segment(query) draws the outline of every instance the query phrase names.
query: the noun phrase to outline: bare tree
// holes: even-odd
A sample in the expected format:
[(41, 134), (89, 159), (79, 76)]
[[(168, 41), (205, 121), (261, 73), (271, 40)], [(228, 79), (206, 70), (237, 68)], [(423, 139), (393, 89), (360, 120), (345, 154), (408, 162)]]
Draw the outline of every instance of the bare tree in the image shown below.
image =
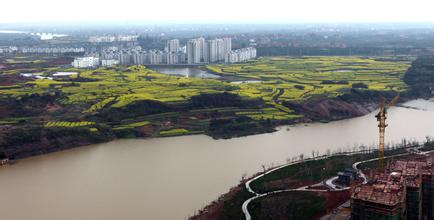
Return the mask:
[(402, 142), (403, 147), (406, 147), (407, 145), (407, 141), (405, 137), (404, 139), (403, 137)]
[(241, 182), (244, 182), (247, 178), (247, 173), (243, 173), (241, 178)]
[(300, 154), (299, 157), (300, 161), (303, 161), (304, 159), (304, 154)]
[(286, 160), (287, 163), (290, 163), (291, 162), (291, 158), (289, 157), (287, 157)]

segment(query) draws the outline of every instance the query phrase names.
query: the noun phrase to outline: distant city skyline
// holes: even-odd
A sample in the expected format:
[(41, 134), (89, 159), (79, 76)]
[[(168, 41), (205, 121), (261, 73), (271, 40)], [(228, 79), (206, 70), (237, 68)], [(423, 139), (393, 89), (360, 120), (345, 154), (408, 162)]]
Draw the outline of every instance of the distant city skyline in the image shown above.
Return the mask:
[(387, 1), (369, 0), (359, 1), (337, 0), (306, 0), (302, 1), (274, 0), (258, 3), (254, 1), (241, 1), (221, 0), (210, 3), (202, 0), (190, 0), (180, 1), (170, 0), (152, 1), (126, 0), (119, 2), (98, 0), (94, 1), (76, 0), (72, 2), (49, 0), (30, 1), (26, 0), (6, 1), (2, 3), (2, 13), (0, 13), (0, 23), (29, 23), (50, 22), (111, 21), (133, 21), (173, 23), (180, 23), (184, 22), (193, 23), (205, 22), (211, 23), (325, 23), (334, 22), (338, 23), (355, 22), (434, 22), (434, 15), (431, 10), (434, 3), (429, 0), (417, 0), (409, 1), (403, 0)]

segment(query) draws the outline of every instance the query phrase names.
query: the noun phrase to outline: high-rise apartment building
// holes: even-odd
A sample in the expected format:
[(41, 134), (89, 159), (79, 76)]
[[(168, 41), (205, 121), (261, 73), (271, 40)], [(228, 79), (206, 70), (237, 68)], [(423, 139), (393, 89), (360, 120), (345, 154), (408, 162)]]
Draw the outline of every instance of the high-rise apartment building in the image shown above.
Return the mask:
[(175, 53), (179, 51), (180, 50), (180, 46), (179, 41), (178, 39), (171, 39), (173, 40), (168, 40), (166, 44), (166, 51), (169, 53), (175, 52)]
[(173, 53), (167, 53), (166, 56), (166, 60), (167, 62), (165, 63), (170, 64), (178, 64), (179, 62), (179, 57), (177, 53), (171, 52)]
[(199, 46), (200, 50), (200, 62), (206, 62), (204, 61), (205, 59), (205, 54), (207, 53), (206, 48), (207, 50), (206, 46), (206, 42), (204, 38), (202, 37), (201, 37), (197, 39), (198, 41)]
[(232, 51), (232, 42), (231, 38), (223, 38), (223, 50), (224, 56), (222, 57), (225, 57), (227, 53), (230, 53), (228, 52)]
[(198, 39), (192, 39), (188, 41), (187, 46), (187, 63), (190, 64), (200, 63), (201, 62), (201, 58), (203, 58), (203, 47), (202, 40)]
[(219, 61), (224, 60), (226, 55), (225, 52), (224, 47), (224, 43), (223, 39), (216, 39), (217, 55), (217, 60)]
[(206, 47), (205, 62), (208, 62), (213, 63), (218, 61), (217, 45), (217, 41), (215, 40), (208, 40), (206, 44)]

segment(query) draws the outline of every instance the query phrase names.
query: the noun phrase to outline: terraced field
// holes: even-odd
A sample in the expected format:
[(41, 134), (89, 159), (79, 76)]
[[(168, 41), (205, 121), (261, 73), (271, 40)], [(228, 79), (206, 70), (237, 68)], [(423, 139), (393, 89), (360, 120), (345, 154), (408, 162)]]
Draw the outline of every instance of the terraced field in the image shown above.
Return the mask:
[(385, 58), (336, 57), (304, 57), (300, 58), (282, 57), (266, 57), (247, 63), (228, 65), (218, 65), (208, 66), (209, 69), (223, 76), (233, 76), (247, 80), (251, 80), (262, 81), (262, 83), (248, 83), (243, 86), (239, 93), (252, 96), (264, 96), (263, 92), (268, 93), (268, 99), (273, 98), (272, 94), (276, 94), (276, 89), (283, 89), (284, 93), (279, 98), (279, 100), (303, 100), (308, 99), (315, 95), (336, 96), (342, 94), (344, 89), (351, 88), (354, 83), (363, 83), (367, 85), (369, 89), (376, 90), (390, 90), (401, 91), (406, 89), (406, 86), (401, 79), (411, 63), (404, 60), (398, 61)]
[[(28, 62), (22, 59), (8, 60), (6, 64), (23, 62), (23, 67), (9, 68), (0, 73), (0, 77), (16, 78), (14, 82), (0, 86), (0, 100), (20, 100), (34, 96), (44, 96), (55, 97), (54, 103), (44, 107), (45, 115), (41, 114), (27, 117), (25, 121), (29, 123), (40, 124), (46, 127), (92, 127), (102, 123), (114, 130), (125, 130), (158, 125), (158, 129), (152, 131), (153, 135), (167, 136), (203, 132), (210, 123), (210, 118), (224, 119), (244, 116), (256, 121), (289, 121), (304, 117), (283, 104), (287, 101), (299, 103), (316, 98), (332, 98), (346, 93), (352, 88), (357, 88), (381, 91), (404, 91), (407, 87), (401, 78), (411, 63), (405, 59), (400, 60), (384, 57), (371, 58), (353, 57), (266, 57), (245, 63), (229, 65), (213, 65), (205, 67), (223, 77), (216, 79), (187, 78), (178, 76), (161, 74), (142, 66), (103, 68), (92, 70), (84, 70), (69, 68), (47, 67), (48, 68), (33, 67), (28, 63), (38, 65), (44, 61)], [(264, 104), (260, 106), (203, 106), (189, 107), (192, 97), (204, 94), (224, 93), (237, 94), (244, 100), (258, 100)], [(123, 113), (130, 106), (141, 101), (153, 101), (169, 105), (184, 106), (181, 114), (178, 109), (161, 112), (135, 113), (135, 115), (115, 122), (111, 121), (114, 112)], [(56, 71), (69, 72), (79, 72), (78, 76), (70, 76), (63, 78), (32, 79), (19, 76), (20, 73), (37, 72), (40, 77), (51, 77)], [(103, 112), (110, 112), (110, 117), (103, 119), (97, 117)], [(13, 117), (8, 117), (7, 124), (11, 124)], [(246, 81), (246, 83), (236, 83), (232, 81)]]

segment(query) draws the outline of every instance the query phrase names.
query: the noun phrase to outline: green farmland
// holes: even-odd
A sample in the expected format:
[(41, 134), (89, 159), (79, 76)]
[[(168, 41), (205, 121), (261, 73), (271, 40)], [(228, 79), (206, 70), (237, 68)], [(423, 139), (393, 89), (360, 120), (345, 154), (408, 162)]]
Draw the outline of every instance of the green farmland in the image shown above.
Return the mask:
[[(268, 57), (245, 63), (228, 65), (218, 64), (203, 67), (221, 76), (215, 79), (189, 78), (178, 76), (161, 74), (142, 66), (101, 68), (92, 70), (38, 66), (44, 64), (44, 60), (28, 63), (24, 58), (16, 59), (13, 67), (0, 71), (0, 127), (7, 132), (16, 129), (40, 128), (54, 130), (62, 130), (62, 135), (69, 130), (91, 132), (87, 135), (107, 135), (111, 137), (172, 136), (203, 133), (216, 137), (226, 137), (252, 134), (271, 131), (271, 127), (281, 124), (295, 123), (306, 118), (304, 113), (293, 108), (294, 103), (301, 104), (316, 100), (332, 99), (353, 91), (400, 92), (408, 89), (402, 79), (411, 62), (405, 59), (398, 60), (385, 57), (370, 58), (354, 57)], [(58, 72), (78, 72), (78, 75), (51, 79), (52, 74)], [(41, 79), (20, 76), (20, 73), (37, 73)]]
[(340, 95), (347, 89), (351, 88), (353, 84), (360, 83), (366, 84), (370, 90), (391, 91), (402, 91), (406, 89), (406, 85), (401, 79), (411, 63), (407, 61), (397, 61), (378, 58), (338, 57), (305, 57), (299, 58), (275, 57), (273, 58), (259, 58), (258, 60), (247, 63), (230, 65), (218, 65), (208, 66), (207, 68), (221, 75), (228, 77), (235, 77), (241, 80), (247, 80), (262, 81), (262, 83), (246, 83), (240, 86), (242, 88), (238, 91), (241, 95), (262, 97), (266, 100), (272, 100), (279, 88), (285, 91), (276, 100), (296, 100), (303, 101), (318, 95), (323, 95), (328, 97), (332, 97)]

